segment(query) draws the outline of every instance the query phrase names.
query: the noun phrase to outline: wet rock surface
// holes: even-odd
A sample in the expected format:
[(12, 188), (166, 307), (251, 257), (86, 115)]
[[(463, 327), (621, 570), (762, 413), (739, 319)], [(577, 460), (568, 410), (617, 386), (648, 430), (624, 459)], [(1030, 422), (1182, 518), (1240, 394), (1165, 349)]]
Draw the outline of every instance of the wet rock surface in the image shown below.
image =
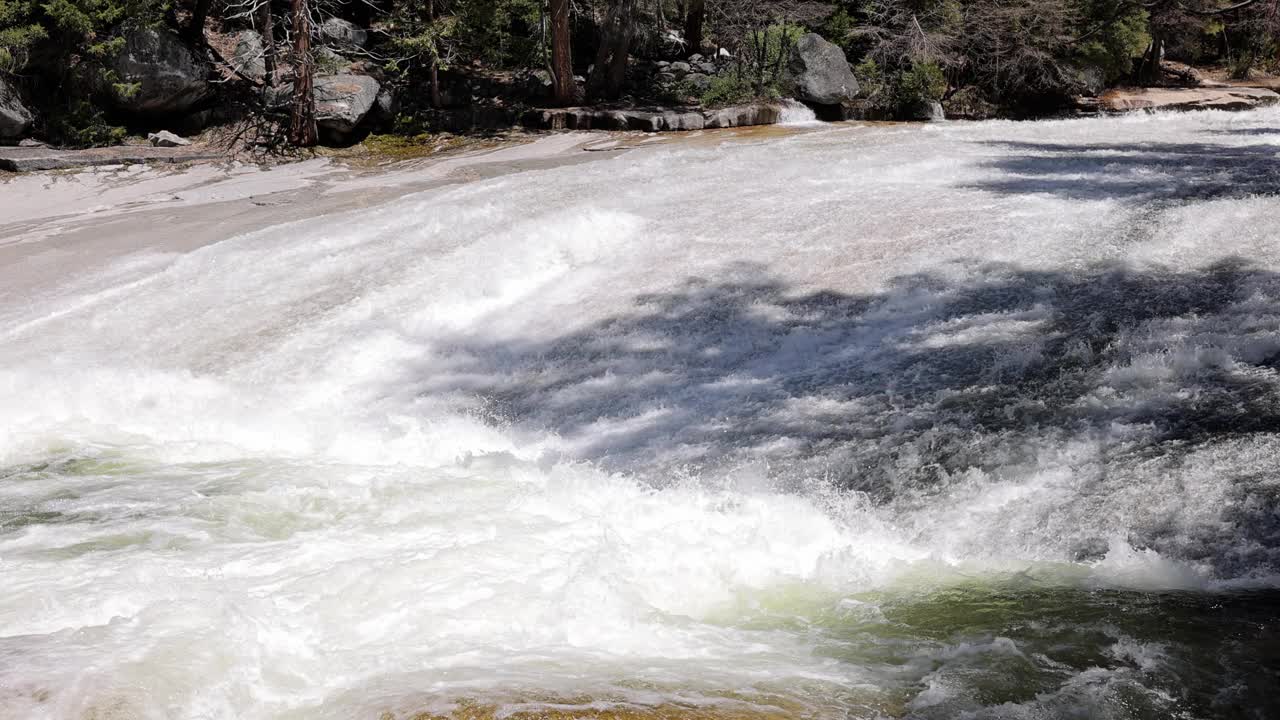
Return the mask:
[(1280, 94), (1268, 89), (1243, 87), (1200, 87), (1196, 88), (1142, 88), (1118, 89), (1105, 93), (1099, 100), (1100, 109), (1111, 112), (1120, 112), (1138, 110), (1245, 110), (1272, 105), (1280, 102)]
[(525, 115), (524, 122), (526, 126), (560, 130), (637, 130), (649, 132), (694, 130), (774, 124), (780, 121), (783, 107), (770, 103), (758, 103), (710, 110), (690, 109), (618, 110), (602, 110), (590, 108), (572, 108), (535, 110)]
[(19, 172), (68, 169), (84, 167), (146, 163), (173, 163), (222, 159), (222, 153), (198, 148), (178, 147), (119, 146), (114, 147), (68, 150), (45, 147), (0, 147), (0, 170)]

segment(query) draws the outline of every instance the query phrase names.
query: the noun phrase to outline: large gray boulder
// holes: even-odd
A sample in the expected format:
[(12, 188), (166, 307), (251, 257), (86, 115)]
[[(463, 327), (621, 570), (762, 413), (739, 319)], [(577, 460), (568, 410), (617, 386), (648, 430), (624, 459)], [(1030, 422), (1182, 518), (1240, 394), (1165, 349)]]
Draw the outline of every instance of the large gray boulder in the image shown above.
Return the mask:
[(337, 48), (351, 50), (364, 48), (368, 40), (368, 32), (351, 22), (337, 18), (329, 18), (320, 25), (318, 30), (321, 37), (326, 43)]
[(361, 75), (342, 74), (314, 78), (314, 89), (317, 126), (323, 137), (330, 141), (343, 142), (347, 140), (373, 108), (380, 92), (380, 83), (374, 78)]
[(109, 64), (118, 76), (118, 83), (138, 85), (136, 92), (124, 92), (113, 86), (108, 93), (114, 105), (120, 110), (135, 114), (169, 115), (187, 112), (210, 94), (208, 64), (190, 49), (175, 34), (155, 29), (135, 29), (127, 32), (122, 50), (110, 60)]
[(0, 140), (12, 141), (21, 138), (31, 129), (33, 122), (33, 116), (18, 94), (16, 88), (7, 83), (4, 78), (0, 76)]
[(260, 33), (254, 30), (244, 30), (235, 35), (235, 44), (231, 61), (237, 71), (249, 78), (255, 80), (262, 80), (266, 75), (265, 54), (265, 47)]
[(801, 36), (793, 50), (786, 71), (784, 81), (792, 95), (800, 101), (822, 105), (836, 105), (855, 98), (861, 90), (842, 49), (814, 33)]

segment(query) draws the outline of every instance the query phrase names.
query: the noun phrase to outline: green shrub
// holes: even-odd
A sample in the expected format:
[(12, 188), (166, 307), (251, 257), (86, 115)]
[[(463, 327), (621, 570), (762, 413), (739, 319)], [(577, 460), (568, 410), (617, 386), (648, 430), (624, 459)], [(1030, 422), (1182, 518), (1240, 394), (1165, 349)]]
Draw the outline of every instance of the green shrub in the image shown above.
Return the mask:
[(756, 95), (750, 82), (735, 73), (728, 73), (712, 77), (707, 88), (700, 96), (700, 102), (706, 107), (718, 107), (739, 104), (755, 99)]
[(1132, 71), (1135, 58), (1139, 58), (1151, 42), (1151, 37), (1147, 31), (1149, 19), (1146, 11), (1139, 9), (1123, 15), (1111, 22), (1093, 21), (1099, 23), (1082, 31), (1093, 33), (1087, 40), (1079, 44), (1076, 50), (1076, 59), (1081, 64), (1098, 68), (1108, 84), (1113, 83), (1129, 76)]
[(911, 108), (940, 100), (946, 92), (947, 84), (942, 70), (936, 63), (930, 62), (914, 63), (899, 76), (897, 83), (897, 99), (900, 107)]
[(856, 21), (845, 8), (840, 7), (827, 18), (818, 30), (819, 34), (831, 42), (848, 50), (847, 45), (857, 25)]
[(117, 144), (125, 139), (127, 134), (126, 129), (107, 121), (102, 110), (87, 99), (77, 98), (69, 101), (66, 106), (49, 112), (50, 121), (46, 131), (47, 135), (58, 143), (74, 146), (97, 146)]
[(762, 30), (750, 33), (740, 45), (737, 74), (743, 76), (753, 84), (754, 94), (761, 96), (776, 96), (778, 83), (786, 67), (795, 44), (806, 31), (802, 26), (786, 23), (771, 25)]
[(916, 62), (894, 72), (885, 72), (873, 59), (866, 59), (855, 68), (855, 74), (862, 89), (863, 96), (874, 109), (888, 116), (899, 117), (909, 115), (923, 105), (940, 100), (946, 92), (947, 82), (941, 68), (934, 62)]
[(455, 36), (461, 52), (466, 56), (480, 59), (488, 65), (503, 67), (521, 66), (538, 67), (543, 66), (541, 33), (540, 29), (542, 5), (538, 0), (459, 0), (452, 6), (452, 13), (459, 24)]
[(18, 74), (32, 91), (29, 96), (38, 112), (38, 131), (52, 141), (72, 145), (94, 145), (117, 142), (124, 137), (124, 129), (110, 123), (102, 109), (94, 104), (93, 98), (104, 91), (127, 97), (139, 88), (122, 82), (109, 68), (107, 60), (124, 47), (123, 29), (157, 24), (162, 20), (170, 0), (0, 0), (0, 73)]
[(20, 71), (27, 63), (30, 51), (34, 45), (47, 37), (46, 28), (34, 21), (36, 14), (36, 5), (34, 0), (0, 0), (0, 73), (14, 73)]

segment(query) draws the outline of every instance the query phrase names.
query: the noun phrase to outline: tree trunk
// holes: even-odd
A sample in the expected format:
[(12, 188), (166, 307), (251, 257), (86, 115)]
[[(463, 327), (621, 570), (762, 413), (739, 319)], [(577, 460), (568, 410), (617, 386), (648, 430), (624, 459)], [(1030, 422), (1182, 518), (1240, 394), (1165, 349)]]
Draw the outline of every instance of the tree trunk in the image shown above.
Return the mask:
[(264, 49), (263, 59), (264, 63), (264, 81), (267, 86), (274, 86), (277, 72), (276, 63), (276, 54), (274, 38), (274, 21), (270, 1), (263, 0), (260, 11), (260, 32)]
[(705, 0), (689, 0), (685, 18), (685, 27), (684, 32), (686, 44), (686, 49), (689, 54), (696, 53), (701, 53), (703, 38), (703, 25), (705, 13)]
[(587, 94), (594, 99), (616, 99), (620, 93), (624, 81), (628, 55), (635, 28), (635, 13), (637, 0), (613, 0), (609, 8), (603, 28), (601, 43), (596, 60), (587, 84)]
[(1139, 85), (1146, 86), (1158, 85), (1162, 79), (1161, 62), (1164, 52), (1163, 39), (1161, 33), (1157, 30), (1153, 30), (1151, 44), (1140, 65), (1137, 79)]
[(569, 15), (569, 0), (549, 0), (550, 10), (550, 25), (552, 41), (552, 61), (551, 65), (555, 104), (562, 106), (573, 104), (576, 91), (573, 75)]
[(203, 37), (204, 29), (209, 11), (213, 0), (196, 0), (191, 19), (186, 31), (188, 38), (197, 42), (203, 42)]
[(313, 91), (313, 64), (310, 48), (310, 21), (307, 0), (292, 0), (292, 31), (294, 35), (294, 93), (289, 136), (290, 142), (297, 147), (312, 147), (318, 142)]
[[(431, 106), (438, 109), (441, 105), (440, 89), (438, 69), (438, 61), (439, 45), (433, 39), (432, 48), (432, 56), (429, 70)], [(427, 28), (432, 28), (436, 20), (435, 0), (426, 0), (425, 4)]]

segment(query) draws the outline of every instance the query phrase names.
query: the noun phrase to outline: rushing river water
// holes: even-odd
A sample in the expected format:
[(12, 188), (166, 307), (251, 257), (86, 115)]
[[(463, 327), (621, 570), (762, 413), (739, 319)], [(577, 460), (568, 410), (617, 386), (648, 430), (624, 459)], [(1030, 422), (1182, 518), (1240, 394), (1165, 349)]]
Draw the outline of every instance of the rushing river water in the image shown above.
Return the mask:
[(1048, 122), (821, 128), (724, 142), (712, 135), (581, 164), (443, 188), (364, 210), (273, 227), (184, 254), (138, 254), (0, 311), (0, 717), (77, 719), (644, 718), (1277, 718), (1280, 703), (1280, 110)]

